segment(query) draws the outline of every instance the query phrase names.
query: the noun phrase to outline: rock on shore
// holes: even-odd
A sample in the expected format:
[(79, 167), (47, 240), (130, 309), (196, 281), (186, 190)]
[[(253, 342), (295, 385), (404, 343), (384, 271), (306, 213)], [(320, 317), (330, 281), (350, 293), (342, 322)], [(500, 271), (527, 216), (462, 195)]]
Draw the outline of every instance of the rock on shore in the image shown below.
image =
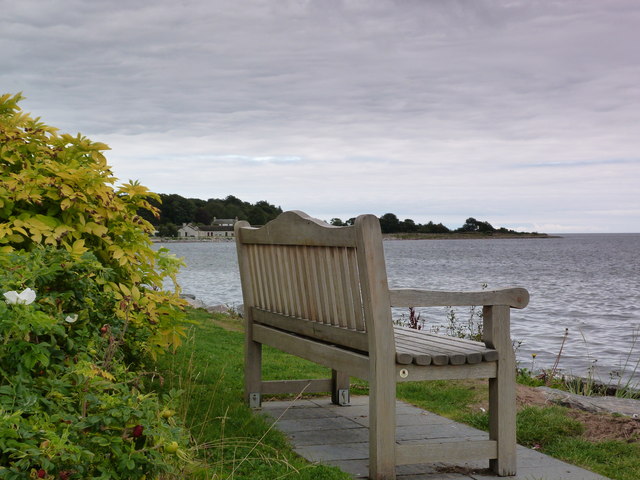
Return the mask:
[(230, 312), (242, 315), (242, 305), (236, 306), (232, 306), (220, 304), (211, 306), (206, 304), (200, 300), (196, 298), (194, 294), (181, 294), (180, 297), (189, 303), (190, 306), (197, 309), (203, 309), (210, 313), (228, 313)]
[(542, 386), (536, 388), (543, 392), (548, 401), (559, 405), (582, 410), (593, 413), (610, 413), (617, 414), (634, 418), (640, 418), (640, 400), (610, 396), (584, 396)]

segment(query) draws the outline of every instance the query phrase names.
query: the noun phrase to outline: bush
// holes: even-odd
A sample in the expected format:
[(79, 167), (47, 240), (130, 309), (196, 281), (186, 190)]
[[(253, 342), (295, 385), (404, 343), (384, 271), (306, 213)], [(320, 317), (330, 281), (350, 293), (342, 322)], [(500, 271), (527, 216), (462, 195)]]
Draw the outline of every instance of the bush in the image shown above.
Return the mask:
[(149, 239), (150, 225), (135, 213), (139, 208), (153, 209), (146, 200), (155, 196), (134, 181), (117, 188), (102, 153), (107, 147), (80, 136), (58, 135), (55, 130), (19, 111), (20, 95), (0, 95), (0, 479), (46, 478), (55, 479), (117, 478), (142, 479), (184, 470), (188, 437), (174, 419), (170, 410), (177, 392), (170, 392), (164, 399), (146, 391), (141, 367), (156, 355), (179, 344), (184, 330), (181, 303), (176, 293), (161, 291), (163, 276), (175, 277), (177, 262), (164, 251), (154, 252)]
[(27, 304), (0, 302), (0, 432), (0, 478), (28, 478), (31, 473), (41, 471), (66, 479), (97, 478), (141, 478), (146, 474), (177, 470), (181, 461), (174, 455), (167, 455), (161, 447), (175, 441), (185, 445), (184, 432), (161, 414), (167, 409), (156, 395), (144, 394), (142, 378), (124, 367), (121, 346), (126, 325), (116, 314), (115, 294), (100, 289), (99, 279), (108, 280), (113, 274), (88, 252), (76, 258), (66, 250), (40, 246), (29, 252), (19, 251), (0, 256), (0, 286), (17, 291), (26, 287), (35, 292), (35, 300)]
[(161, 291), (164, 272), (157, 270), (161, 254), (152, 250), (149, 236), (155, 229), (137, 213), (139, 209), (157, 210), (147, 200), (159, 198), (137, 182), (129, 182), (116, 189), (112, 186), (115, 181), (102, 152), (108, 149), (106, 145), (93, 142), (79, 135), (58, 134), (56, 130), (22, 112), (18, 106), (21, 96), (2, 95), (0, 101), (0, 253), (18, 250), (31, 251), (39, 245), (49, 245), (64, 249), (76, 257), (90, 250), (98, 261), (112, 272), (108, 280), (97, 277), (100, 288), (115, 295), (118, 301), (116, 311), (118, 318), (129, 321), (128, 344), (133, 353), (132, 360), (148, 354), (155, 356), (166, 348), (178, 346), (184, 331), (176, 307), (182, 303), (177, 296)]

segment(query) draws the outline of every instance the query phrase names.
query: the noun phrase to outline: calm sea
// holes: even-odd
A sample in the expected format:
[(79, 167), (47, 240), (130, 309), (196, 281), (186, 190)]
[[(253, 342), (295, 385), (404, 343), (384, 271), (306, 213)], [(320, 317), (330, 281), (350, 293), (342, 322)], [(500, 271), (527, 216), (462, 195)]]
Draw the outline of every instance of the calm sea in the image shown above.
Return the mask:
[[(569, 332), (558, 364), (563, 371), (575, 375), (585, 375), (591, 367), (605, 383), (612, 375), (623, 374), (626, 381), (640, 361), (640, 234), (571, 234), (559, 238), (537, 239), (389, 241), (384, 243), (390, 287), (409, 287), (450, 290), (480, 290), (485, 283), (489, 289), (521, 285), (529, 290), (531, 297), (529, 306), (523, 310), (512, 310), (512, 338), (518, 343), (517, 354), (521, 367), (547, 368), (553, 365), (560, 350), (566, 328)], [(234, 243), (170, 243), (161, 245), (185, 260), (187, 266), (178, 277), (184, 292), (193, 294), (207, 304), (238, 305), (242, 302)], [(446, 323), (446, 309), (431, 310), (422, 313), (428, 327)], [(468, 317), (467, 311), (458, 311), (457, 315), (462, 321)], [(640, 367), (633, 377), (633, 383), (640, 383)]]

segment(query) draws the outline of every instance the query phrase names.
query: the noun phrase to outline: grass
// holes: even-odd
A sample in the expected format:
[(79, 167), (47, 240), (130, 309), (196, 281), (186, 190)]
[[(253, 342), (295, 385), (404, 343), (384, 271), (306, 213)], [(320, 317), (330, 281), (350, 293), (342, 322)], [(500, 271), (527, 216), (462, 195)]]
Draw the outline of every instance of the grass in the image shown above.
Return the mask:
[[(213, 479), (346, 479), (351, 477), (334, 468), (309, 464), (294, 453), (284, 436), (276, 430), (262, 417), (254, 414), (244, 405), (242, 393), (243, 371), (243, 335), (240, 330), (240, 322), (222, 314), (209, 314), (201, 310), (192, 310), (189, 317), (199, 323), (188, 342), (176, 354), (160, 360), (160, 372), (165, 382), (160, 389), (166, 392), (176, 389), (183, 391), (179, 416), (189, 428), (193, 437), (194, 452), (201, 462), (184, 478)], [(542, 452), (617, 480), (634, 480), (640, 478), (640, 444), (617, 441), (587, 442), (581, 436), (583, 425), (567, 415), (568, 409), (561, 407), (527, 407), (518, 413), (518, 440), (521, 444), (538, 449)], [(474, 381), (402, 383), (398, 387), (398, 397), (427, 410), (487, 430), (488, 416), (476, 406), (486, 400), (487, 390), (483, 383)], [(263, 371), (265, 378), (293, 379), (298, 378), (322, 378), (327, 376), (328, 369), (269, 348), (264, 348)], [(367, 382), (352, 378), (352, 394), (367, 394)]]
[[(157, 387), (161, 392), (181, 391), (181, 406), (176, 415), (189, 429), (193, 438), (193, 452), (200, 461), (189, 472), (185, 472), (185, 478), (201, 479), (272, 480), (281, 478), (301, 480), (314, 480), (319, 478), (331, 480), (348, 479), (348, 475), (333, 467), (313, 465), (300, 458), (293, 452), (284, 435), (279, 432), (262, 416), (253, 414), (243, 401), (243, 334), (223, 328), (212, 323), (212, 315), (200, 310), (192, 310), (189, 318), (198, 322), (187, 342), (176, 354), (162, 358), (159, 363), (159, 372), (163, 379), (162, 385), (158, 382)], [(270, 349), (265, 350), (265, 363), (273, 373), (284, 370), (292, 375), (314, 372), (313, 364), (304, 365), (285, 359), (283, 354)], [(229, 322), (229, 318), (222, 315), (213, 315), (221, 322)], [(315, 366), (318, 376), (325, 373)]]

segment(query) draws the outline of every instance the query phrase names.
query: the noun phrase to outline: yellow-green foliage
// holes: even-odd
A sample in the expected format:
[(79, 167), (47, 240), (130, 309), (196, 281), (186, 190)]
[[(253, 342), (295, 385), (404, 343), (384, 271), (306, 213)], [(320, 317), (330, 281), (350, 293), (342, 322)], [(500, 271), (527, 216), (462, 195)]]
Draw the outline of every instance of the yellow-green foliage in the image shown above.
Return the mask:
[(138, 209), (156, 210), (147, 200), (159, 197), (137, 182), (131, 181), (118, 187), (103, 153), (108, 147), (80, 135), (74, 136), (64, 134), (23, 112), (19, 106), (21, 95), (0, 95), (0, 252), (19, 250), (30, 251), (39, 244), (63, 248), (77, 257), (90, 250), (106, 268), (113, 270), (113, 282), (97, 279), (104, 291), (113, 293), (117, 300), (117, 313), (121, 320), (130, 326), (130, 348), (154, 355), (165, 348), (179, 345), (183, 331), (177, 309), (182, 303), (175, 294), (162, 291), (163, 269), (171, 263), (163, 252), (154, 252), (148, 235), (154, 228), (138, 214)]

